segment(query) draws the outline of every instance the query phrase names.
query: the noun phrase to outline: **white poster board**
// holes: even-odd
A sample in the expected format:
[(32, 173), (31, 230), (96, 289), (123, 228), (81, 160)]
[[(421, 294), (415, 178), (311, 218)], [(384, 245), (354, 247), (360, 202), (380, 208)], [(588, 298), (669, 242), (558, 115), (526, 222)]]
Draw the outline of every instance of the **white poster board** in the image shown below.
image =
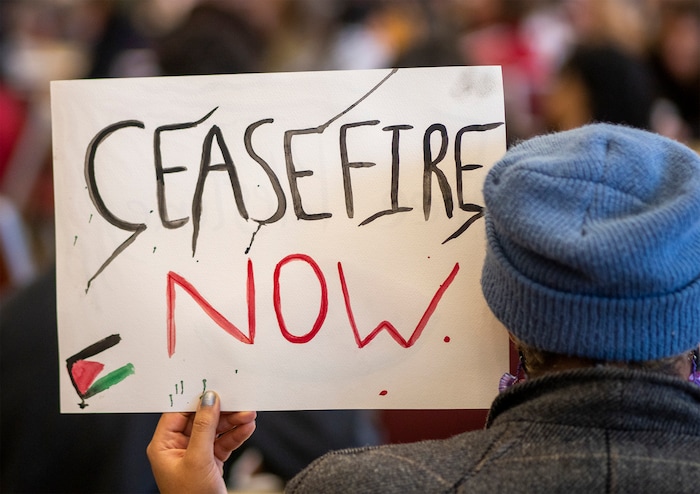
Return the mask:
[(487, 168), (505, 152), (503, 92), (499, 67), (453, 67), (412, 69), (57, 81), (51, 85), (54, 153), (61, 412), (149, 412), (193, 409), (204, 388), (219, 391), (224, 409), (449, 408), (485, 408), (495, 396), (500, 375), (508, 369), (508, 338), (487, 309), (478, 287), (484, 251), (481, 187)]

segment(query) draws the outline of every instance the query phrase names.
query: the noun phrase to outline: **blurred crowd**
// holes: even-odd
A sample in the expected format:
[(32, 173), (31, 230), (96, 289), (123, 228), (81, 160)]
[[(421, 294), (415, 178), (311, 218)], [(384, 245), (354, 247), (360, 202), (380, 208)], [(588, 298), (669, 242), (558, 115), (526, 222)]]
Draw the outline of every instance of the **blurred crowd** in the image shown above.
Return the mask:
[(571, 128), (593, 120), (613, 121), (650, 129), (698, 148), (700, 140), (700, 0), (28, 0), (1, 0), (0, 5), (0, 281), (0, 295), (10, 287), (26, 282), (44, 265), (51, 262), (53, 253), (49, 80), (63, 79), (251, 72), (320, 70), (449, 65), (501, 65), (503, 70), (509, 143), (543, 132)]
[[(501, 65), (503, 70), (508, 144), (545, 132), (573, 128), (592, 121), (608, 121), (649, 129), (687, 144), (700, 152), (700, 0), (0, 0), (0, 304), (33, 280), (37, 280), (13, 311), (5, 311), (2, 330), (2, 489), (19, 486), (40, 493), (48, 484), (51, 492), (94, 492), (103, 489), (150, 492), (154, 488), (143, 452), (154, 417), (127, 416), (80, 419), (57, 414), (56, 363), (55, 332), (54, 226), (49, 81), (62, 79), (457, 65)], [(268, 471), (285, 480), (325, 450), (367, 443), (373, 425), (361, 414), (312, 415), (301, 413), (260, 418), (256, 437)], [(45, 384), (29, 404), (13, 399), (38, 383)], [(27, 435), (45, 438), (40, 458)], [(27, 355), (47, 365), (27, 366)], [(77, 461), (83, 466), (79, 476), (72, 474)], [(289, 450), (288, 444), (301, 444), (306, 450)], [(425, 431), (425, 421), (412, 430)], [(44, 342), (40, 355), (37, 341)]]

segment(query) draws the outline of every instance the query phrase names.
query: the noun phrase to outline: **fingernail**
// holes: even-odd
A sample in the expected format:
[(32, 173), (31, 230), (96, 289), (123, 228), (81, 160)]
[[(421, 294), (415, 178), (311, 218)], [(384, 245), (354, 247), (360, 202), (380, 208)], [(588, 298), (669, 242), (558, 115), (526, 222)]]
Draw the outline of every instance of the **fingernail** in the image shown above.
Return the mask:
[(201, 405), (205, 407), (213, 406), (216, 400), (216, 393), (210, 390), (205, 392), (202, 396), (201, 401)]

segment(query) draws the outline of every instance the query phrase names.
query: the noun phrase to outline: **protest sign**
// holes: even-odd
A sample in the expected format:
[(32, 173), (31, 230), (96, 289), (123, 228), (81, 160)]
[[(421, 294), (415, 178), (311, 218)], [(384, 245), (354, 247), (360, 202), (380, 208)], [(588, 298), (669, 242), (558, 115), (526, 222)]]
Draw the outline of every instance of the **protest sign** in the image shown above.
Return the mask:
[(427, 408), (486, 408), (496, 393), (499, 376), (508, 368), (508, 338), (489, 313), (478, 287), (484, 251), (482, 184), (487, 168), (505, 152), (503, 93), (499, 67), (428, 68), (63, 81), (54, 81), (51, 88), (53, 125), (61, 408), (62, 412), (149, 412), (193, 409), (204, 388), (219, 391), (224, 409)]

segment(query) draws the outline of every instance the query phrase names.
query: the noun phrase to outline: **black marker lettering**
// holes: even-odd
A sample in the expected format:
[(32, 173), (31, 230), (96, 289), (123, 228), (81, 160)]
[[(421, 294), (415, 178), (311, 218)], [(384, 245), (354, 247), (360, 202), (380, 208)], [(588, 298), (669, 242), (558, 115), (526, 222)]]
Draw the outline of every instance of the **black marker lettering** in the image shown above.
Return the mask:
[(106, 206), (99, 192), (97, 185), (95, 174), (95, 158), (98, 147), (107, 137), (118, 130), (129, 127), (145, 128), (144, 122), (135, 120), (125, 120), (109, 125), (96, 134), (88, 145), (85, 161), (84, 173), (89, 195), (93, 204), (97, 210), (99, 214), (111, 224), (123, 230), (133, 232), (133, 234), (117, 247), (109, 257), (100, 267), (96, 273), (87, 282), (86, 292), (88, 291), (91, 283), (104, 269), (146, 229), (146, 224), (142, 223), (130, 223), (115, 216)]
[(405, 123), (404, 125), (396, 125), (384, 127), (382, 131), (392, 131), (392, 164), (391, 187), (391, 209), (378, 212), (361, 222), (360, 226), (365, 225), (378, 218), (386, 215), (411, 211), (413, 207), (398, 207), (398, 200), (399, 176), (400, 163), (399, 156), (399, 136), (400, 130), (409, 130), (414, 127)]
[(347, 141), (347, 129), (355, 127), (373, 125), (377, 125), (379, 120), (358, 122), (341, 125), (340, 130), (340, 152), (342, 173), (344, 189), (346, 210), (348, 218), (354, 218), (354, 202), (352, 190), (352, 186), (350, 172), (350, 168), (362, 168), (375, 166), (377, 163), (369, 162), (350, 162), (348, 158)]
[(320, 134), (326, 129), (325, 125), (320, 127), (297, 130), (287, 130), (284, 134), (284, 148), (286, 169), (291, 192), (292, 201), (295, 213), (298, 219), (311, 220), (318, 220), (332, 217), (332, 213), (317, 213), (309, 214), (304, 211), (297, 182), (298, 178), (314, 175), (311, 170), (296, 170), (293, 160), (291, 147), (292, 137), (298, 135), (315, 134)]
[(332, 217), (331, 213), (321, 213), (310, 215), (304, 212), (301, 202), (301, 198), (296, 181), (298, 177), (312, 175), (311, 171), (305, 171), (297, 172), (294, 166), (291, 149), (291, 140), (294, 135), (298, 135), (314, 133), (323, 133), (331, 124), (356, 107), (384, 84), (390, 78), (397, 73), (398, 69), (394, 68), (373, 87), (355, 102), (320, 126), (315, 128), (300, 130), (289, 130), (284, 133), (284, 144), (285, 160), (295, 213), (298, 219), (320, 219)]
[(503, 121), (480, 125), (471, 125), (463, 127), (457, 133), (455, 139), (455, 148), (454, 152), (456, 171), (456, 178), (458, 202), (460, 209), (471, 212), (481, 212), (484, 207), (474, 204), (468, 203), (464, 204), (463, 193), (463, 172), (478, 169), (483, 167), (483, 165), (477, 164), (462, 164), (461, 157), (461, 144), (464, 133), (469, 132), (481, 132), (493, 129), (503, 125)]
[[(203, 143), (199, 177), (196, 185), (192, 205), (193, 230), (192, 243), (192, 255), (195, 256), (201, 216), (202, 210), (202, 197), (205, 183), (209, 172), (224, 170), (228, 172), (229, 177), (237, 207), (240, 216), (246, 220), (248, 219), (248, 214), (243, 200), (240, 182), (232, 158), (223, 138), (222, 132), (218, 126), (213, 125), (207, 134)], [(224, 161), (222, 164), (211, 164), (211, 154), (214, 137), (216, 139)]]
[(248, 126), (244, 135), (244, 140), (245, 148), (249, 156), (259, 164), (266, 174), (274, 191), (277, 198), (277, 208), (274, 214), (265, 220), (256, 220), (260, 225), (274, 223), (282, 218), (286, 210), (286, 198), (278, 178), (267, 162), (263, 159), (253, 150), (252, 143), (252, 134), (260, 125), (273, 122), (273, 118), (268, 118), (253, 123)]
[[(426, 129), (423, 140), (424, 162), (423, 187), (423, 207), (425, 220), (429, 220), (432, 198), (432, 174), (436, 176), (441, 190), (446, 211), (447, 217), (451, 219), (453, 207), (452, 193), (448, 182), (444, 174), (436, 165), (443, 160), (446, 154), (448, 145), (448, 137), (446, 127), (442, 124), (436, 123)], [(441, 139), (440, 151), (435, 159), (432, 158), (431, 139), (431, 135), (436, 131), (440, 133)]]
[(477, 220), (484, 216), (484, 212), (482, 207), (482, 211), (477, 212), (468, 219), (462, 226), (446, 239), (441, 243), (444, 244), (458, 237), (463, 233)]
[(194, 122), (183, 123), (164, 125), (157, 128), (154, 132), (154, 161), (156, 173), (157, 197), (159, 214), (161, 219), (162, 224), (165, 228), (172, 229), (178, 228), (186, 224), (189, 219), (187, 217), (174, 220), (170, 220), (168, 216), (167, 207), (165, 199), (165, 188), (164, 175), (167, 173), (175, 173), (188, 170), (185, 166), (180, 166), (163, 168), (161, 148), (161, 133), (167, 131), (183, 130), (196, 127), (210, 117), (218, 107), (216, 107), (208, 113), (202, 118)]
[(88, 146), (86, 155), (84, 173), (89, 195), (93, 203), (99, 214), (111, 224), (120, 229), (133, 232), (145, 227), (144, 223), (131, 223), (117, 217), (108, 209), (103, 200), (98, 189), (95, 174), (95, 158), (98, 147), (107, 137), (118, 130), (129, 127), (145, 128), (144, 123), (136, 120), (128, 120), (115, 123), (106, 127), (97, 134), (91, 141)]
[(453, 239), (458, 237), (468, 229), (475, 221), (484, 216), (484, 208), (476, 204), (468, 203), (465, 204), (463, 200), (463, 191), (462, 187), (463, 183), (462, 172), (478, 169), (483, 165), (475, 164), (462, 165), (461, 158), (461, 144), (462, 138), (465, 132), (484, 132), (501, 126), (504, 122), (493, 122), (495, 123), (469, 125), (462, 128), (457, 132), (455, 140), (455, 158), (457, 185), (457, 190), (459, 206), (462, 210), (475, 213), (451, 235), (441, 243), (444, 244)]

